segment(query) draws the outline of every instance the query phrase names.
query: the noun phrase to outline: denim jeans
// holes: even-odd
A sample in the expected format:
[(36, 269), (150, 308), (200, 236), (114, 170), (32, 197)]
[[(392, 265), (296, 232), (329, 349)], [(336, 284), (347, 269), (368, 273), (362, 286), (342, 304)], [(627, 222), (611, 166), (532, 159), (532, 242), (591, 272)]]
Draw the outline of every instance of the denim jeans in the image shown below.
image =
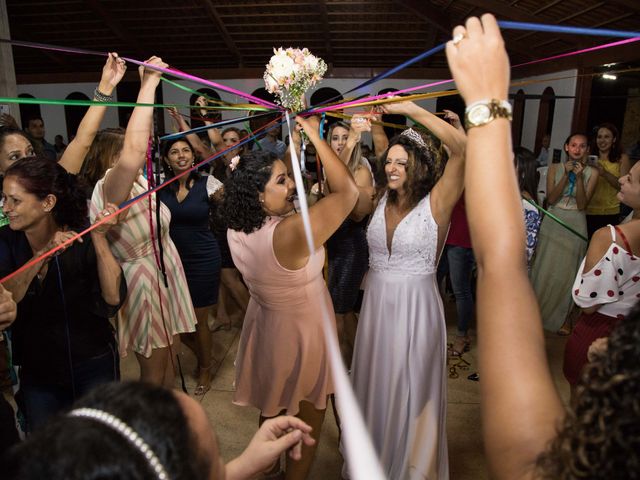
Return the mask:
[(457, 318), (457, 332), (459, 336), (466, 336), (468, 329), (474, 314), (474, 302), (472, 288), (472, 279), (471, 275), (475, 261), (472, 249), (452, 245), (448, 245), (446, 248), (450, 279), (456, 302)]
[(118, 355), (115, 345), (110, 345), (109, 350), (102, 354), (84, 361), (75, 363), (73, 367), (73, 385), (66, 386), (25, 384), (21, 384), (20, 395), (22, 397), (27, 426), (27, 432), (31, 433), (39, 428), (56, 413), (69, 407), (78, 399), (100, 384), (119, 380), (120, 376)]

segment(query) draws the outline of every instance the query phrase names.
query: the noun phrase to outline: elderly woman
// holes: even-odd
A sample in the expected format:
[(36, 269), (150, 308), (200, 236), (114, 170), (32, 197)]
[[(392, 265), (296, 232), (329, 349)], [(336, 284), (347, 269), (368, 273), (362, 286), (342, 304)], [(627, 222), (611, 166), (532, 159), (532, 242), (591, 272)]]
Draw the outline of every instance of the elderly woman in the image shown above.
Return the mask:
[[(313, 435), (318, 440), (329, 395), (334, 392), (324, 340), (322, 312), (327, 311), (333, 317), (330, 298), (322, 276), (324, 252), (321, 246), (338, 228), (353, 209), (358, 196), (358, 190), (346, 166), (319, 136), (317, 119), (306, 120), (299, 117), (295, 121), (303, 128), (321, 157), (332, 191), (309, 209), (315, 252), (308, 249), (301, 215), (294, 213), (295, 188), (283, 161), (266, 152), (254, 152), (242, 156), (232, 165), (233, 173), (225, 183), (223, 210), (229, 226), (228, 237), (233, 259), (246, 281), (251, 297), (245, 318), (237, 356), (234, 401), (237, 405), (252, 405), (261, 411), (261, 420), (285, 413), (297, 416), (313, 427)], [(304, 447), (301, 461), (287, 464), (286, 479), (306, 479), (315, 451), (315, 447)]]
[[(96, 385), (119, 378), (117, 347), (109, 318), (115, 314), (126, 296), (126, 286), (120, 267), (110, 251), (105, 235), (112, 225), (105, 223), (58, 255), (46, 257), (4, 284), (18, 303), (18, 316), (12, 327), (15, 363), (20, 366), (20, 377), (28, 430), (38, 429), (53, 413), (70, 405), (73, 401)], [(74, 176), (69, 174), (58, 164), (44, 157), (27, 157), (15, 163), (6, 171), (3, 184), (4, 196), (4, 210), (10, 221), (9, 226), (0, 229), (0, 275), (5, 276), (63, 242), (86, 226), (87, 202)], [(97, 221), (113, 213), (117, 207), (108, 203), (98, 216)]]

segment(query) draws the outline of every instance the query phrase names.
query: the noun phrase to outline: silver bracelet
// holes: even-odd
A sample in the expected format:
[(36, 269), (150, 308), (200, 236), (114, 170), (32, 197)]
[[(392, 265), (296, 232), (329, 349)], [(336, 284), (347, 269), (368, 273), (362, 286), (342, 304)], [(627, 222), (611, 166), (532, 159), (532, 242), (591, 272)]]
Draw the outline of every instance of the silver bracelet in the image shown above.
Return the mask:
[(98, 86), (94, 91), (94, 100), (100, 102), (112, 102), (115, 100), (114, 99), (113, 95), (107, 95), (99, 91)]

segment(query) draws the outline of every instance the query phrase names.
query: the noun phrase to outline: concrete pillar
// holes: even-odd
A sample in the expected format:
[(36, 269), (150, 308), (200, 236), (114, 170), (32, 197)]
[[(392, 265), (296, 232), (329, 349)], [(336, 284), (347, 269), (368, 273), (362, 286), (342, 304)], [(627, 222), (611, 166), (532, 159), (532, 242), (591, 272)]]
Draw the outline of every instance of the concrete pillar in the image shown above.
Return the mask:
[[(17, 90), (15, 72), (12, 50), (12, 45), (5, 43), (0, 43), (0, 97), (17, 97)], [(0, 38), (9, 39), (11, 38), (7, 11), (6, 0), (0, 0)], [(20, 113), (18, 104), (10, 104), (9, 111), (16, 120), (17, 124), (21, 125)]]

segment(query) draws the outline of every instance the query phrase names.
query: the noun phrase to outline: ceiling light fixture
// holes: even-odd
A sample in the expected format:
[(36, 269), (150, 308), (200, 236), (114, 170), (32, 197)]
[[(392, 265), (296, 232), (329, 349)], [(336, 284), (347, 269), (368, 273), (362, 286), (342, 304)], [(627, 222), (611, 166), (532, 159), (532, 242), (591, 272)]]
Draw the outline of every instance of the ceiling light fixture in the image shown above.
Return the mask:
[(611, 80), (616, 80), (617, 78), (617, 76), (612, 74), (608, 74), (606, 73), (602, 75), (603, 80), (604, 79)]

